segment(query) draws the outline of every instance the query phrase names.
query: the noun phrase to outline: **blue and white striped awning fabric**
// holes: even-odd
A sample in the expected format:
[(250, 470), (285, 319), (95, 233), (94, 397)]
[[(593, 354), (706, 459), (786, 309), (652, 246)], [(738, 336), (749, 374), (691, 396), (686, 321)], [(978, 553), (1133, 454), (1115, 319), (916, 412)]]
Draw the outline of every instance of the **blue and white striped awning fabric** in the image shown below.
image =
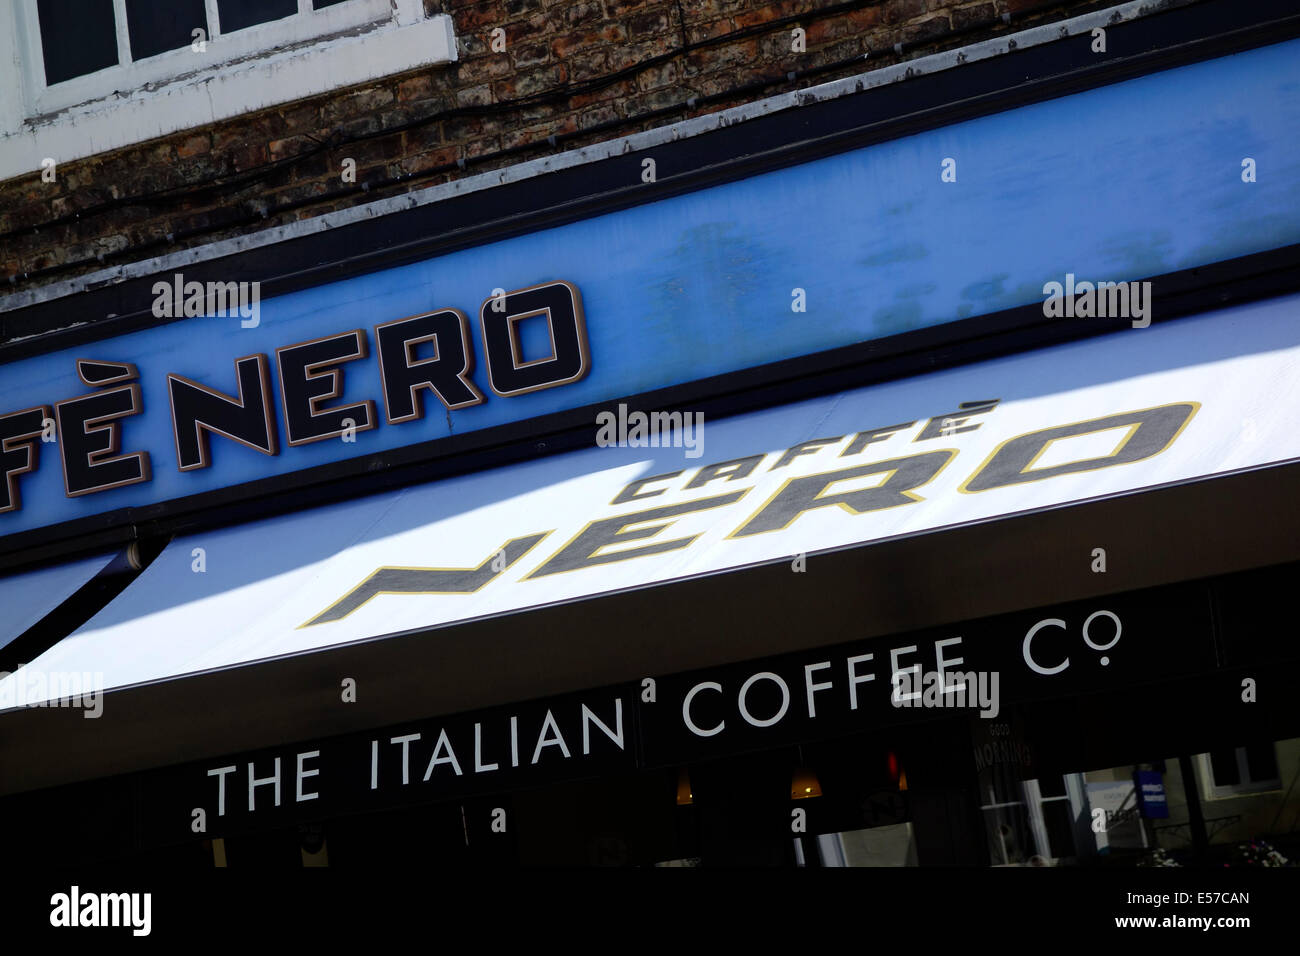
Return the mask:
[(82, 559), (68, 563), (0, 577), (0, 648), (7, 646), (58, 607), (110, 563), (114, 555), (108, 554)]
[[(1292, 295), (730, 417), (659, 435), (656, 447), (635, 420), (611, 408), (608, 444), (175, 540), (114, 601), (29, 666), (101, 674), (112, 689), (427, 628), (427, 640), (441, 640), (456, 622), (806, 555), (1300, 459), (1300, 295)], [(19, 602), (48, 587), (32, 609), (4, 615), (20, 621), (46, 609), (95, 569), (89, 561), (62, 583), (12, 587)]]

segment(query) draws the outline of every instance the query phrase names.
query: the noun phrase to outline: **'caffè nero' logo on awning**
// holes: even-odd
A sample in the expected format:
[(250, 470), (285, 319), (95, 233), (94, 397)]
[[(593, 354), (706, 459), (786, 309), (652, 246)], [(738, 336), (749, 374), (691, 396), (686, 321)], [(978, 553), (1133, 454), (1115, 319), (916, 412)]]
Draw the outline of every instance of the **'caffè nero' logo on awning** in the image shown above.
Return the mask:
[[(426, 391), (450, 411), (481, 404), (487, 400), (470, 376), (476, 362), (468, 316), (457, 308), (445, 308), (374, 325), (372, 340), (382, 394), (341, 404), (347, 364), (370, 359), (371, 333), (357, 328), (274, 348), (274, 357), (259, 352), (234, 359), (234, 394), (177, 373), (164, 375), (177, 468), (182, 473), (211, 467), (211, 436), (216, 435), (267, 456), (280, 455), (279, 417), (283, 426), (283, 442), (292, 448), (334, 439), (354, 441), (357, 434), (380, 427), (379, 401), (388, 427), (424, 418)], [(123, 422), (144, 412), (141, 376), (135, 363), (78, 358), (77, 377), (93, 391), (0, 415), (0, 513), (20, 511), (23, 477), (41, 467), (41, 447), (55, 443), (62, 468), (64, 493), (73, 498), (152, 481), (157, 448), (124, 449)], [(588, 373), (590, 361), (581, 297), (575, 284), (558, 280), (508, 292), (501, 290), (481, 303), (479, 327), (488, 385), (497, 396), (509, 398), (576, 382)], [(544, 355), (526, 356), (520, 326), (533, 318), (544, 324), (549, 345)]]
[[(690, 548), (702, 537), (699, 533), (670, 538), (670, 529), (680, 517), (711, 511), (714, 523), (727, 525), (724, 543), (784, 532), (810, 513), (836, 508), (854, 517), (901, 507), (926, 507), (921, 490), (963, 457), (959, 448), (933, 448), (931, 442), (960, 443), (962, 434), (975, 431), (1000, 402), (995, 399), (962, 403), (957, 411), (923, 420), (912, 442), (921, 446), (909, 454), (876, 457), (873, 446), (918, 425), (916, 421), (839, 436), (810, 439), (780, 451), (761, 453), (640, 479), (622, 487), (609, 504), (616, 507), (656, 498), (655, 506), (589, 521), (565, 542), (548, 551), (539, 547), (554, 531), (523, 528), (473, 568), (388, 566), (375, 569), (301, 628), (341, 621), (380, 595), (469, 595), (482, 591), (520, 562), (533, 562), (519, 583)], [(1105, 414), (1095, 418), (1030, 431), (1002, 440), (983, 461), (974, 462), (955, 492), (968, 495), (1131, 464), (1159, 455), (1171, 446), (1201, 407), (1197, 401), (1182, 402)], [(1057, 443), (1103, 435), (1112, 448), (1106, 453), (1048, 464), (1043, 460)], [(785, 479), (762, 503), (747, 500), (748, 493), (772, 471)], [(800, 464), (814, 455), (819, 462), (836, 449), (844, 466), (800, 475)]]

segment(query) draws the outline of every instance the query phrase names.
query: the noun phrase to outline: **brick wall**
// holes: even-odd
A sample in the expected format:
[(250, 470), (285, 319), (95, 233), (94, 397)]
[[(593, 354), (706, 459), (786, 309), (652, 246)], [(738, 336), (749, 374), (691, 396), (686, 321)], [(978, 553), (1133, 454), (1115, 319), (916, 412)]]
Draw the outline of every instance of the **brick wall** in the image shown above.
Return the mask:
[[(0, 183), (0, 270), (1, 294), (283, 223), (653, 127), (1110, 5), (1094, 0), (862, 0), (857, 3), (771, 0), (425, 0), (427, 10), (452, 14), (460, 60), (174, 134), (124, 149), (60, 164), (55, 183), (42, 182), (39, 172)], [(344, 158), (356, 160), (356, 184), (340, 179)], [(806, 52), (792, 50), (795, 26), (806, 31)], [(492, 50), (492, 30), (504, 30), (505, 52)]]

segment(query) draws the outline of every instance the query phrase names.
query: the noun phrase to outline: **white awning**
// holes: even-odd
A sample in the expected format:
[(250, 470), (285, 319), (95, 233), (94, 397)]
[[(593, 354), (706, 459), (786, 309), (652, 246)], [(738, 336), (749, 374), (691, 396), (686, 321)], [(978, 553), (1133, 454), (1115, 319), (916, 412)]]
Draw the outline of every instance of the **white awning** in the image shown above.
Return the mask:
[(774, 561), (797, 563), (801, 556), (1300, 459), (1300, 296), (1289, 296), (704, 423), (667, 447), (596, 447), (236, 527), (177, 538), (115, 601), (29, 666), (42, 669), (103, 673), (106, 688), (138, 684), (636, 587)]
[(107, 566), (115, 555), (100, 555), (68, 563), (11, 575), (0, 579), (0, 648), (6, 646), (44, 618)]

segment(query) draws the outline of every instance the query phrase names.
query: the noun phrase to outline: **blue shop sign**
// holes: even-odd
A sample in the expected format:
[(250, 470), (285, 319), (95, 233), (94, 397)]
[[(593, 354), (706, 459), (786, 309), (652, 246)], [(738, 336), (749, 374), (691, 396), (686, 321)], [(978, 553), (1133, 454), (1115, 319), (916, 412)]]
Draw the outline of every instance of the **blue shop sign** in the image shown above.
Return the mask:
[(91, 345), (0, 366), (0, 537), (93, 515), (144, 507), (548, 415), (1037, 302), (1052, 283), (1127, 282), (1300, 242), (1300, 155), (1292, 148), (1300, 120), (1300, 41), (1293, 40), (1038, 103), (552, 228), (259, 301), (255, 283), (196, 288), (183, 274), (159, 276), (153, 309), (173, 321)]

